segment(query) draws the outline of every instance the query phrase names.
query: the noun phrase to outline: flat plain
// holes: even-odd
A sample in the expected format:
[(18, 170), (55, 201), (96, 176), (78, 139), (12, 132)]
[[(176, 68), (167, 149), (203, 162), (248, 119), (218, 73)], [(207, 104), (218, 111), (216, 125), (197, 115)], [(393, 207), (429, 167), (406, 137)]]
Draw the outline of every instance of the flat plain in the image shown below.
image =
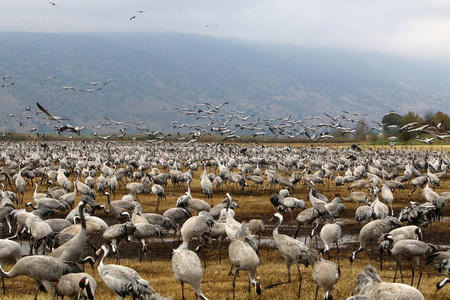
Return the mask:
[[(286, 280), (287, 276), (285, 262), (273, 241), (272, 232), (275, 221), (270, 220), (276, 210), (269, 200), (270, 196), (280, 190), (279, 186), (265, 188), (248, 186), (243, 195), (238, 189), (226, 186), (214, 190), (213, 203), (218, 204), (226, 198), (226, 193), (231, 193), (233, 198), (238, 200), (239, 207), (235, 209), (237, 221), (256, 219), (263, 219), (266, 225), (266, 229), (259, 242), (259, 252), (260, 264), (257, 270), (257, 275), (263, 287), (262, 293), (259, 297), (252, 288), (252, 299), (297, 299), (298, 283), (298, 274), (294, 265), (291, 270), (293, 282), (269, 289), (264, 288), (270, 284)], [(139, 262), (138, 255), (140, 244), (137, 240), (130, 243), (122, 242), (119, 247), (121, 255), (121, 264), (135, 269), (162, 296), (181, 299), (181, 288), (172, 271), (171, 259), (172, 251), (179, 243), (178, 238), (174, 238), (173, 232), (169, 231), (163, 242), (155, 237), (149, 244), (149, 250), (145, 255), (143, 262)], [(339, 255), (341, 273), (340, 278), (333, 291), (334, 299), (345, 299), (351, 295), (357, 275), (369, 262), (370, 253), (368, 248), (359, 254), (351, 265), (348, 257), (359, 247), (358, 235), (362, 226), (354, 220), (355, 211), (358, 207), (357, 203), (344, 201), (345, 209), (335, 220), (342, 222), (343, 236), (338, 254), (335, 248), (331, 251), (331, 260), (337, 263)], [(229, 274), (230, 265), (227, 250), (229, 242), (227, 239), (222, 246), (221, 263), (217, 246), (217, 241), (213, 241), (214, 249), (207, 261), (207, 266), (203, 269), (202, 290), (205, 296), (211, 299), (232, 299), (232, 278)], [(444, 217), (424, 229), (424, 241), (434, 244), (441, 250), (449, 249), (448, 227), (450, 223), (448, 215), (448, 208), (443, 207)], [(427, 299), (449, 299), (449, 285), (438, 291), (435, 284), (444, 277), (425, 265), (422, 258), (423, 275), (419, 289)], [(34, 281), (27, 277), (22, 276), (11, 279), (5, 279), (6, 295), (2, 295), (2, 299), (24, 299), (33, 297), (35, 289)], [(395, 199), (393, 205), (395, 217), (412, 201), (425, 202), (421, 189), (409, 198), (408, 193), (412, 188), (411, 183), (405, 183), (405, 190), (398, 190), (394, 192)], [(167, 199), (162, 201), (159, 208), (160, 213), (175, 206), (178, 198), (186, 192), (186, 185), (174, 186), (170, 181), (165, 188)], [(301, 292), (301, 299), (315, 299), (315, 285), (312, 280), (312, 268), (300, 265), (303, 278)], [(392, 282), (395, 268), (395, 260), (384, 253), (384, 271), (379, 270), (378, 252), (376, 250), (371, 264), (376, 267), (383, 281)], [(336, 187), (334, 180), (324, 180), (324, 184), (317, 184), (316, 189), (331, 200), (338, 192), (343, 196), (348, 196), (347, 185)], [(110, 299), (114, 296), (102, 282), (97, 272), (86, 266), (86, 271), (96, 279), (99, 285), (94, 299)], [(200, 167), (192, 172), (191, 192), (193, 197), (206, 200), (200, 186), (200, 176), (204, 168)], [(323, 244), (319, 238), (315, 241), (308, 236), (311, 229), (311, 225), (306, 225), (300, 229), (299, 239), (306, 242), (310, 247), (317, 249), (323, 248)], [(248, 297), (246, 272), (242, 271), (237, 278), (236, 299), (244, 299)], [(150, 194), (139, 194), (139, 200), (145, 212), (155, 212), (156, 195)], [(309, 185), (299, 182), (291, 196), (305, 200), (307, 207), (311, 206), (308, 197)], [(291, 225), (288, 213), (279, 232), (292, 236), (295, 230), (295, 223)], [(24, 203), (33, 200), (34, 185), (27, 184), (23, 202), (17, 206), (24, 207)], [(449, 177), (447, 174), (435, 190), (440, 193), (449, 191)], [(404, 261), (404, 280), (408, 285), (412, 277), (408, 262)], [(119, 222), (104, 212), (97, 212), (96, 215), (103, 218), (109, 225)], [(119, 199), (128, 193), (123, 184), (120, 184), (113, 199)], [(187, 299), (195, 299), (194, 291), (189, 285), (185, 289)], [(90, 241), (98, 248), (102, 242), (100, 236), (93, 236)], [(107, 205), (105, 195), (98, 195), (96, 199), (99, 204)], [(189, 245), (193, 250), (200, 242), (194, 239)], [(115, 263), (115, 258), (111, 255), (106, 259), (106, 263)], [(38, 299), (50, 299), (50, 295), (39, 294)], [(2, 268), (9, 270), (13, 264), (7, 262)], [(217, 169), (208, 167), (208, 171), (217, 174)], [(73, 182), (76, 175), (72, 173), (68, 178)], [(45, 192), (45, 187), (40, 185), (39, 192)], [(50, 217), (64, 217), (64, 214), (57, 214)], [(318, 299), (324, 297), (319, 289)], [(301, 211), (297, 209), (293, 215), (297, 215)], [(416, 271), (415, 285), (419, 274)], [(76, 204), (81, 195), (76, 196)], [(204, 252), (210, 254), (208, 247)], [(440, 148), (436, 151), (447, 151)], [(427, 148), (430, 152), (435, 149)], [(160, 171), (167, 172), (168, 168)], [(187, 171), (185, 166), (182, 171)]]

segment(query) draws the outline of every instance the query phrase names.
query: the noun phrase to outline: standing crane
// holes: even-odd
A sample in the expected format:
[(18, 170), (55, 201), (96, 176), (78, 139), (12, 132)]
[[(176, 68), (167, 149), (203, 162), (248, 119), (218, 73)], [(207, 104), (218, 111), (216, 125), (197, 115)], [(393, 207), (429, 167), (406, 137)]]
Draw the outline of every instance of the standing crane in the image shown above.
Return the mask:
[(139, 275), (137, 271), (129, 267), (112, 264), (104, 265), (104, 260), (109, 251), (109, 246), (104, 243), (95, 255), (99, 255), (103, 250), (103, 255), (97, 267), (99, 275), (102, 280), (111, 292), (116, 293), (118, 300), (123, 300), (125, 296), (130, 295), (134, 298), (143, 299), (147, 299), (156, 293), (146, 280), (145, 280)]
[(390, 234), (384, 234), (383, 239), (389, 241), (388, 251), (389, 255), (398, 256), (396, 270), (394, 276), (394, 282), (395, 282), (397, 273), (397, 269), (400, 268), (400, 272), (402, 281), (403, 283), (403, 278), (401, 262), (401, 257), (404, 257), (410, 260), (412, 273), (411, 278), (411, 286), (413, 285), (414, 279), (414, 270), (413, 263), (419, 267), (419, 277), (417, 287), (418, 289), (419, 287), (422, 275), (422, 270), (420, 264), (420, 257), (429, 255), (437, 251), (437, 249), (434, 245), (428, 244), (422, 241), (416, 240), (411, 240), (407, 239), (398, 241), (394, 244), (394, 237)]
[(173, 250), (172, 263), (172, 267), (174, 275), (181, 283), (182, 298), (180, 299), (185, 300), (184, 291), (184, 283), (190, 284), (194, 289), (196, 296), (203, 300), (208, 300), (203, 294), (200, 288), (200, 282), (203, 274), (200, 260), (196, 253), (188, 249), (188, 244), (184, 241), (178, 248)]
[(313, 265), (318, 259), (318, 255), (317, 252), (313, 250), (308, 248), (305, 244), (300, 241), (278, 232), (280, 226), (283, 220), (283, 216), (278, 212), (274, 214), (274, 218), (277, 218), (278, 220), (273, 230), (273, 237), (276, 245), (280, 251), (282, 255), (285, 260), (288, 274), (288, 279), (284, 282), (275, 283), (268, 286), (267, 288), (271, 288), (278, 285), (289, 283), (291, 282), (290, 268), (292, 264), (296, 264), (299, 274), (299, 278), (298, 299), (300, 299), (301, 290), (302, 276), (299, 265), (301, 263), (308, 267), (309, 264)]
[(51, 282), (57, 282), (63, 275), (74, 272), (81, 272), (81, 270), (76, 264), (66, 263), (57, 258), (44, 255), (30, 255), (32, 256), (21, 257), (9, 272), (5, 272), (0, 266), (0, 276), (7, 278), (13, 278), (22, 275), (28, 276), (36, 281), (36, 288), (35, 299), (36, 299), (41, 285), (44, 286), (45, 290), (51, 295), (53, 300), (56, 300), (52, 291)]
[(211, 206), (213, 206), (213, 188), (212, 183), (208, 177), (207, 174), (206, 164), (207, 163), (203, 162), (203, 172), (201, 176), (201, 180), (200, 183), (203, 193), (206, 195), (207, 199), (211, 199)]
[(231, 264), (235, 267), (235, 272), (233, 280), (233, 300), (235, 299), (235, 292), (236, 278), (240, 270), (244, 270), (247, 271), (249, 280), (248, 281), (248, 288), (249, 298), (251, 298), (251, 290), (250, 285), (254, 285), (256, 293), (260, 295), (262, 291), (261, 287), (260, 282), (255, 279), (256, 274), (256, 270), (260, 262), (257, 254), (253, 248), (245, 240), (249, 235), (250, 233), (248, 228), (248, 224), (244, 222), (241, 227), (240, 231), (236, 235), (234, 240), (230, 243), (228, 251)]
[[(17, 262), (22, 256), (22, 252), (21, 247), (17, 242), (5, 239), (0, 239), (0, 267), (2, 266), (4, 262), (13, 259)], [(4, 278), (2, 277), (3, 294), (6, 294), (5, 286), (4, 282)]]

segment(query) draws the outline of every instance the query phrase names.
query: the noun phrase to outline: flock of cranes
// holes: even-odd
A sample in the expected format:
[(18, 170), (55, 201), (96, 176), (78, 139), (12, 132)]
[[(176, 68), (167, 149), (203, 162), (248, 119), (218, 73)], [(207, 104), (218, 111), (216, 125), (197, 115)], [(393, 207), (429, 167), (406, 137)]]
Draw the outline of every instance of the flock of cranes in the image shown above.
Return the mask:
[[(401, 126), (384, 124), (371, 120), (363, 119), (368, 115), (355, 112), (342, 111), (340, 115), (334, 116), (329, 114), (304, 116), (300, 114), (296, 116), (291, 115), (274, 118), (263, 118), (254, 113), (235, 110), (230, 102), (224, 102), (217, 105), (206, 103), (199, 103), (190, 108), (182, 107), (174, 108), (179, 115), (178, 119), (168, 123), (164, 132), (148, 130), (149, 123), (135, 120), (117, 121), (105, 116), (104, 121), (97, 125), (77, 124), (79, 125), (62, 124), (61, 121), (70, 121), (70, 117), (68, 118), (55, 116), (52, 111), (58, 109), (63, 103), (55, 106), (50, 110), (46, 109), (40, 103), (36, 103), (37, 107), (36, 115), (42, 113), (46, 115), (43, 119), (46, 125), (54, 127), (45, 129), (43, 133), (39, 133), (36, 127), (29, 129), (32, 134), (34, 132), (39, 139), (54, 130), (60, 135), (68, 133), (77, 134), (89, 134), (88, 129), (92, 130), (89, 136), (105, 140), (121, 140), (126, 136), (134, 140), (146, 138), (148, 142), (161, 143), (165, 140), (195, 143), (203, 136), (214, 135), (223, 141), (240, 141), (243, 136), (253, 136), (254, 140), (266, 137), (272, 137), (290, 140), (297, 139), (315, 143), (333, 139), (338, 135), (348, 137), (355, 136), (357, 127), (363, 127), (372, 132), (381, 132), (387, 129), (394, 130), (398, 133), (413, 133), (430, 137), (416, 140), (430, 145), (435, 139), (444, 140), (450, 136), (444, 129), (442, 123), (425, 125), (415, 122)], [(29, 105), (22, 113), (10, 113), (8, 117), (19, 122), (18, 128), (29, 128), (28, 121), (35, 118), (31, 113), (32, 109)], [(109, 79), (105, 82), (92, 82), (86, 83), (93, 86), (104, 85), (115, 80)], [(102, 88), (86, 89), (79, 91), (92, 92), (97, 91)], [(78, 90), (70, 86), (63, 86), (61, 90)], [(188, 123), (180, 123), (179, 119), (193, 119)], [(391, 111), (387, 115), (396, 113)], [(66, 137), (73, 138), (72, 134)], [(178, 131), (177, 135), (172, 133)]]
[[(200, 299), (207, 299), (201, 288), (203, 272), (217, 239), (221, 261), (221, 245), (229, 240), (227, 251), (233, 272), (232, 295), (235, 299), (237, 275), (245, 271), (248, 275), (248, 298), (263, 293), (264, 274), (258, 272), (262, 255), (259, 249), (264, 239), (272, 240), (284, 259), (287, 269), (287, 280), (268, 284), (267, 289), (292, 283), (291, 266), (296, 264), (298, 272), (297, 298), (301, 298), (303, 277), (300, 265), (312, 267), (312, 280), (316, 285), (316, 299), (321, 288), (323, 299), (332, 299), (333, 287), (342, 281), (342, 239), (350, 221), (361, 227), (359, 234), (359, 248), (348, 257), (354, 262), (358, 254), (371, 247), (371, 261), (375, 247), (379, 249), (381, 273), (383, 252), (395, 258), (403, 281), (401, 258), (411, 262), (411, 287), (396, 282), (397, 270), (392, 283), (382, 282), (374, 267), (366, 267), (356, 279), (351, 299), (382, 299), (377, 294), (388, 295), (400, 300), (396, 293), (401, 289), (413, 299), (421, 299), (422, 260), (445, 276), (436, 284), (439, 290), (450, 280), (450, 262), (449, 245), (434, 245), (426, 242), (434, 223), (445, 217), (445, 205), (450, 198), (449, 192), (438, 190), (445, 179), (449, 157), (447, 152), (400, 149), (370, 149), (274, 146), (252, 145), (166, 143), (160, 144), (76, 142), (66, 143), (34, 143), (20, 144), (4, 142), (0, 153), (2, 190), (0, 196), (0, 223), (4, 239), (0, 239), (0, 265), (7, 260), (15, 265), (8, 271), (0, 267), (2, 280), (24, 275), (36, 280), (36, 296), (41, 285), (54, 297), (52, 283), (56, 283), (56, 295), (65, 296), (81, 295), (86, 299), (93, 299), (98, 284), (92, 276), (82, 271), (80, 264), (98, 262), (97, 271), (105, 286), (120, 299), (130, 296), (142, 299), (165, 299), (135, 269), (121, 265), (119, 249), (122, 241), (136, 240), (140, 243), (139, 254), (141, 262), (153, 242), (173, 237), (172, 271), (175, 278), (180, 281), (182, 299), (186, 298), (185, 283), (189, 284)], [(273, 223), (259, 218), (242, 220), (239, 196), (248, 193), (268, 204), (253, 209), (276, 220), (269, 239), (264, 232)], [(398, 210), (397, 195), (400, 188), (412, 188), (410, 205)], [(350, 201), (359, 205), (353, 217), (364, 225), (342, 218)], [(161, 213), (158, 204), (170, 201), (166, 196), (168, 191), (175, 199), (173, 207)], [(94, 252), (89, 251), (94, 233), (98, 233), (101, 246)], [(15, 239), (29, 239), (29, 253), (25, 253)], [(258, 177), (266, 184), (252, 187), (250, 178)], [(116, 263), (106, 264), (105, 259), (111, 253), (116, 256)], [(364, 206), (367, 215), (362, 219), (357, 212)], [(414, 288), (415, 266), (419, 268), (419, 277)], [(149, 205), (147, 194), (154, 194), (154, 204)], [(422, 183), (413, 183), (415, 178), (427, 177)], [(199, 189), (194, 191), (190, 185), (196, 182)], [(125, 194), (122, 199), (115, 198), (120, 192)], [(324, 248), (319, 247), (316, 232)], [(306, 199), (299, 199), (304, 192)], [(99, 204), (106, 198), (106, 205)]]

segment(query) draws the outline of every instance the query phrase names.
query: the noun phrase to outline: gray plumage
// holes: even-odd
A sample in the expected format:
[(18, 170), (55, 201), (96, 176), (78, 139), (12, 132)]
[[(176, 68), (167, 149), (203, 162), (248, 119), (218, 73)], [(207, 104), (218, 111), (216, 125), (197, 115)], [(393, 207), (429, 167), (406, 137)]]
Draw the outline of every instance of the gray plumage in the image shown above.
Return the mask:
[(192, 286), (195, 292), (196, 296), (203, 300), (208, 300), (203, 294), (200, 287), (200, 282), (203, 274), (200, 260), (196, 253), (192, 251), (187, 249), (187, 243), (183, 242), (178, 248), (173, 250), (172, 263), (172, 268), (175, 278), (180, 281), (181, 285), (182, 295), (181, 299), (184, 300), (185, 299), (184, 292), (184, 283), (188, 283)]
[(340, 213), (345, 210), (345, 206), (344, 206), (342, 201), (337, 197), (330, 202), (331, 203), (327, 203), (326, 202), (325, 207), (332, 220), (334, 220), (339, 214)]
[(342, 229), (340, 225), (341, 224), (335, 223), (333, 224), (325, 224), (322, 228), (320, 232), (320, 237), (324, 244), (324, 252), (328, 252), (328, 259), (330, 258), (329, 253), (331, 249), (333, 244), (336, 244), (338, 255), (339, 253), (339, 248), (338, 243), (340, 239), (342, 236)]
[[(16, 263), (22, 256), (22, 252), (21, 247), (17, 242), (9, 240), (4, 239), (0, 239), (0, 267), (2, 266), (5, 261), (14, 260), (15, 260)], [(2, 281), (3, 291), (4, 295), (6, 292), (4, 282), (4, 278), (2, 276)]]
[(427, 257), (427, 260), (426, 265), (430, 265), (430, 266), (441, 274), (450, 276), (450, 250), (446, 251), (438, 251)]
[[(411, 270), (412, 274), (411, 279), (411, 286), (413, 285), (414, 279), (414, 268), (413, 263), (419, 267), (419, 277), (417, 287), (418, 289), (419, 287), (422, 275), (422, 270), (420, 264), (420, 258), (431, 254), (437, 251), (437, 249), (434, 245), (428, 244), (422, 241), (406, 239), (397, 241), (394, 245), (394, 239), (392, 235), (388, 233), (384, 235), (383, 239), (388, 241), (389, 245), (387, 251), (391, 255), (395, 256), (399, 256), (409, 259), (411, 263)], [(397, 267), (400, 267), (400, 271), (403, 282), (402, 266), (400, 262), (400, 257), (397, 257)], [(396, 278), (396, 271), (394, 277), (394, 283)]]
[(369, 194), (359, 191), (352, 191), (347, 197), (343, 197), (339, 196), (340, 199), (344, 201), (353, 201), (358, 204), (365, 203), (367, 198), (370, 198)]
[(120, 217), (122, 212), (127, 211), (130, 213), (133, 212), (138, 202), (134, 201), (123, 200), (119, 200), (111, 201), (110, 199), (110, 195), (107, 191), (105, 194), (107, 196), (108, 210), (104, 209), (106, 213), (110, 213), (117, 218), (119, 218)]
[(159, 225), (155, 225), (147, 223), (138, 223), (133, 225), (135, 225), (135, 230), (133, 233), (132, 238), (138, 240), (140, 240), (141, 244), (140, 253), (139, 253), (140, 260), (142, 263), (143, 256), (143, 252), (144, 254), (147, 250), (147, 242), (150, 238), (154, 237), (161, 238), (165, 237), (166, 233), (165, 232)]
[(51, 282), (56, 282), (65, 274), (73, 272), (79, 272), (82, 270), (75, 264), (68, 264), (57, 258), (43, 255), (33, 255), (24, 257), (17, 261), (17, 262), (9, 272), (5, 272), (0, 266), (0, 276), (7, 278), (13, 278), (20, 275), (28, 276), (36, 281), (36, 288), (35, 299), (36, 299), (40, 286), (43, 285), (47, 292), (51, 294), (53, 300), (55, 300), (52, 290)]
[(16, 192), (19, 196), (19, 201), (22, 202), (23, 200), (25, 189), (25, 181), (21, 175), (21, 163), (19, 163), (19, 171), (14, 181), (16, 188)]
[(197, 214), (202, 211), (208, 212), (211, 210), (211, 206), (205, 201), (200, 199), (194, 199), (191, 194), (190, 184), (190, 180), (188, 180), (187, 183), (187, 187), (188, 189), (186, 193), (182, 196), (178, 198), (177, 203), (177, 207), (182, 207), (189, 208), (193, 209), (196, 213)]
[(70, 273), (63, 276), (59, 279), (57, 284), (55, 288), (55, 294), (61, 298), (68, 297), (73, 300), (77, 299), (84, 299), (82, 300), (90, 299), (90, 300), (94, 299), (95, 294), (97, 287), (97, 283), (94, 278), (90, 275), (86, 273)]
[(67, 205), (67, 206), (72, 208), (74, 204), (75, 199), (77, 191), (77, 181), (75, 181), (74, 188), (73, 192), (68, 193), (63, 195), (59, 198), (59, 202), (60, 201)]
[(65, 189), (60, 187), (57, 187), (53, 188), (48, 188), (48, 192), (47, 197), (50, 197), (54, 199), (58, 199), (63, 195), (68, 193), (69, 192)]
[(367, 205), (363, 205), (358, 207), (355, 212), (355, 220), (360, 224), (364, 222), (367, 223), (373, 218), (373, 210), (371, 206)]
[(334, 263), (328, 260), (320, 260), (315, 262), (313, 266), (312, 277), (316, 285), (315, 300), (317, 297), (319, 287), (322, 289), (323, 299), (327, 300), (329, 299), (333, 299), (332, 291), (333, 287), (339, 279), (340, 273), (338, 266)]
[(352, 182), (348, 185), (348, 190), (354, 189), (361, 190), (365, 188), (368, 188), (368, 184), (365, 180), (359, 179), (361, 180), (356, 180)]
[(273, 230), (273, 237), (276, 245), (285, 260), (286, 265), (287, 269), (288, 277), (287, 281), (273, 284), (269, 285), (268, 288), (271, 288), (277, 285), (283, 284), (291, 282), (290, 269), (293, 263), (296, 265), (299, 273), (299, 281), (298, 298), (300, 298), (302, 277), (299, 265), (300, 263), (306, 266), (310, 264), (312, 265), (318, 260), (318, 256), (316, 251), (308, 248), (305, 244), (300, 241), (290, 237), (284, 234), (280, 234), (278, 230), (283, 220), (283, 216), (279, 213), (275, 213), (274, 217), (278, 219), (278, 221)]
[(321, 217), (329, 217), (329, 214), (325, 207), (325, 205), (320, 205), (318, 204), (314, 207), (308, 208), (299, 213), (296, 218), (296, 231), (294, 235), (294, 238), (296, 238), (299, 230), (302, 225), (305, 224), (311, 224)]
[[(105, 284), (111, 292), (115, 293), (119, 300), (123, 300), (126, 296), (130, 295), (134, 298), (143, 299), (149, 299), (155, 292), (149, 284), (149, 282), (141, 278), (137, 271), (128, 267), (112, 264), (105, 265), (104, 260), (109, 251), (109, 247), (105, 243), (101, 248), (103, 255), (97, 267), (99, 275)], [(96, 252), (99, 254), (100, 249)]]
[(425, 174), (424, 176), (420, 176), (415, 178), (412, 180), (411, 179), (411, 183), (413, 186), (413, 190), (410, 191), (408, 195), (409, 197), (416, 191), (414, 190), (421, 188), (419, 187), (424, 185), (428, 182), (428, 178)]
[(29, 205), (32, 209), (36, 210), (43, 209), (47, 209), (53, 212), (58, 211), (63, 211), (61, 212), (68, 211), (69, 207), (64, 203), (58, 200), (51, 198), (42, 198), (35, 200), (37, 205), (36, 208), (31, 201), (26, 204), (27, 208)]
[(107, 184), (107, 180), (106, 179), (103, 175), (104, 174), (100, 174), (97, 178), (96, 180), (97, 192), (105, 193), (104, 192), (104, 190)]
[(134, 224), (131, 222), (127, 222), (122, 224), (116, 224), (112, 225), (104, 232), (102, 236), (105, 242), (106, 243), (111, 245), (113, 252), (117, 253), (116, 263), (120, 263), (120, 255), (118, 249), (118, 245), (122, 239), (129, 241), (133, 233), (136, 229)]
[(146, 218), (148, 223), (155, 225), (159, 225), (165, 229), (172, 229), (177, 230), (177, 225), (175, 221), (172, 217), (166, 217), (157, 213), (143, 213), (142, 216)]
[(387, 206), (388, 205), (386, 205), (380, 201), (378, 195), (379, 191), (378, 187), (375, 186), (375, 192), (374, 190), (375, 196), (375, 200), (369, 205), (372, 207), (373, 211), (373, 218), (376, 219), (382, 219), (386, 218), (389, 214), (389, 210)]
[(368, 265), (360, 272), (356, 280), (356, 284), (354, 289), (351, 294), (355, 296), (357, 295), (370, 297), (370, 299), (377, 300), (383, 300), (390, 299), (395, 300), (423, 300), (425, 299), (421, 292), (415, 288), (402, 283), (387, 283), (382, 281), (376, 270), (372, 265)]
[(165, 211), (163, 214), (164, 217), (168, 217), (172, 218), (175, 222), (181, 225), (183, 223), (190, 217), (191, 217), (191, 213), (186, 208), (178, 207), (174, 207), (176, 208), (171, 208)]
[(382, 235), (390, 231), (395, 228), (402, 226), (401, 222), (397, 219), (393, 217), (386, 217), (388, 218), (375, 220), (370, 222), (363, 226), (359, 234), (359, 239), (360, 245), (359, 249), (353, 252), (350, 258), (350, 262), (353, 262), (359, 252), (363, 251), (368, 244), (372, 244), (371, 253), (371, 260), (373, 255), (373, 244), (378, 242)]
[(28, 227), (31, 234), (31, 238), (33, 241), (33, 245), (30, 249), (30, 256), (34, 247), (35, 253), (38, 254), (38, 250), (43, 243), (44, 247), (43, 254), (45, 254), (46, 247), (53, 247), (53, 239), (55, 235), (51, 228), (48, 224), (44, 222), (40, 219), (35, 219), (35, 217), (30, 217), (35, 220), (30, 223), (27, 227)]
[(248, 279), (248, 284), (249, 298), (251, 298), (251, 292), (250, 285), (254, 285), (256, 293), (260, 295), (262, 291), (259, 281), (256, 281), (256, 270), (260, 262), (257, 254), (250, 244), (244, 240), (249, 236), (248, 224), (244, 222), (241, 228), (232, 241), (229, 246), (228, 251), (231, 264), (235, 267), (235, 272), (233, 280), (233, 300), (235, 299), (235, 287), (236, 277), (241, 269), (247, 271), (249, 280)]
[(231, 200), (231, 204), (230, 201), (227, 197), (223, 202), (218, 204), (211, 208), (210, 212), (209, 210), (210, 215), (214, 218), (218, 218), (219, 217), (222, 210), (222, 209), (226, 209), (229, 204), (229, 206), (230, 209), (234, 209), (238, 207), (239, 207), (239, 205)]
[[(393, 240), (393, 244), (394, 244), (398, 241), (408, 239), (412, 239), (423, 240), (422, 230), (418, 226), (412, 225), (406, 225), (408, 226), (403, 226), (392, 230), (388, 233), (392, 236)], [(382, 256), (383, 252), (388, 252), (389, 246), (389, 241), (382, 238), (379, 242), (378, 244), (380, 253), (380, 270), (382, 270)]]
[[(292, 213), (293, 209), (298, 208), (304, 210), (306, 207), (304, 200), (295, 198), (294, 197), (290, 197), (288, 193), (286, 197), (286, 193), (281, 193), (277, 194), (273, 194), (270, 198), (271, 203), (276, 207), (280, 205), (285, 206), (283, 207), (287, 208), (290, 213), (291, 219), (291, 224), (293, 218)], [(288, 190), (283, 190), (286, 191)]]
[(201, 176), (200, 184), (202, 189), (203, 195), (204, 193), (207, 198), (207, 199), (211, 199), (211, 205), (213, 205), (213, 187), (212, 183), (208, 177), (207, 175), (206, 168), (206, 163), (203, 163), (204, 167), (203, 172)]
[(213, 227), (215, 222), (213, 218), (206, 212), (200, 212), (198, 216), (193, 216), (188, 219), (183, 225), (180, 231), (181, 232), (182, 240), (187, 243), (189, 242), (191, 238), (196, 237), (200, 239), (203, 233), (207, 231), (212, 227)]
[(390, 188), (385, 184), (383, 184), (381, 188), (381, 195), (385, 202), (386, 202), (389, 204), (391, 212), (391, 216), (395, 215), (394, 214), (393, 210), (392, 205), (394, 198), (393, 194)]
[(138, 194), (143, 193), (144, 191), (144, 186), (142, 183), (136, 182), (128, 182), (125, 187), (130, 193), (134, 195), (139, 199)]
[(160, 201), (163, 199), (167, 200), (165, 191), (163, 186), (159, 184), (154, 183), (152, 177), (152, 181), (153, 183), (151, 188), (153, 195), (154, 193), (157, 197), (156, 212), (158, 211)]
[(248, 222), (250, 233), (252, 235), (258, 235), (259, 239), (260, 239), (262, 234), (265, 232), (266, 228), (264, 221), (261, 219), (253, 219)]
[(62, 245), (53, 251), (50, 255), (54, 257), (60, 258), (61, 260), (78, 263), (81, 259), (83, 254), (86, 243), (86, 222), (83, 211), (86, 204), (83, 202), (80, 203), (82, 204), (78, 206), (80, 218), (81, 218), (81, 228), (75, 236), (66, 243)]

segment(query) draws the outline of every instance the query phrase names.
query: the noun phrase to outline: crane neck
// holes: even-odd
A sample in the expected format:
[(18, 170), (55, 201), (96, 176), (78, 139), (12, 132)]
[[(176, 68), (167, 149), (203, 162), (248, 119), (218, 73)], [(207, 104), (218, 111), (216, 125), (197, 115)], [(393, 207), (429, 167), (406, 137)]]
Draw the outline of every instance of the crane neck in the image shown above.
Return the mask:
[(99, 262), (98, 267), (103, 267), (104, 265), (104, 260), (108, 254), (109, 252), (109, 247), (110, 246), (106, 245), (100, 249), (104, 250), (103, 251), (103, 255)]
[(86, 280), (87, 282), (85, 286), (86, 292), (89, 300), (90, 299), (94, 299), (94, 295), (92, 291), (90, 281), (88, 280)]
[(279, 216), (275, 215), (277, 216), (273, 216), (277, 218), (277, 222), (273, 230), (273, 233), (276, 235), (280, 234), (279, 233), (278, 231), (281, 224), (283, 220), (283, 217), (281, 216)]
[(84, 214), (84, 209), (86, 205), (84, 202), (81, 202), (80, 206), (79, 204), (79, 214), (81, 222), (81, 228), (84, 230), (86, 230), (86, 222)]
[(393, 242), (394, 242), (392, 238), (388, 238), (387, 241), (388, 239), (388, 246), (387, 251), (390, 256), (392, 254)]

